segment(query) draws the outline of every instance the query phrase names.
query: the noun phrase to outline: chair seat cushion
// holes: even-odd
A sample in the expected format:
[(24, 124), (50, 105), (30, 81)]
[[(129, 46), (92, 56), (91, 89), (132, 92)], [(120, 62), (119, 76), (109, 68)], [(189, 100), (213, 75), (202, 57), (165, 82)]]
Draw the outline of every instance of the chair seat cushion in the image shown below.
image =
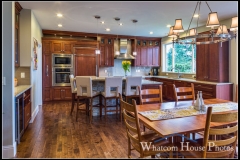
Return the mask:
[[(98, 91), (92, 91), (92, 96), (95, 96), (100, 94), (100, 92)], [(82, 97), (83, 96), (87, 96), (87, 93), (83, 93)]]
[(74, 88), (73, 92), (71, 93), (77, 93), (77, 88)]

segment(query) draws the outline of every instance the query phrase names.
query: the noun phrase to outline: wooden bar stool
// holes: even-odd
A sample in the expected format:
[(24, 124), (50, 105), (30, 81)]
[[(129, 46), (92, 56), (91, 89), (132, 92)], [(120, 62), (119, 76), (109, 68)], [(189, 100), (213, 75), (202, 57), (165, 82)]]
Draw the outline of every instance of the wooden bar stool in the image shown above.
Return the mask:
[[(106, 77), (105, 82), (105, 88), (104, 92), (101, 93), (103, 98), (104, 98), (105, 117), (106, 120), (107, 112), (116, 112), (118, 115), (118, 110), (121, 110), (119, 109), (118, 109), (118, 105), (119, 93), (122, 94), (122, 77)], [(113, 106), (107, 106), (107, 100), (109, 100), (110, 99), (115, 99), (116, 101), (116, 107), (115, 105), (116, 109), (114, 110), (107, 110), (107, 107), (115, 107)]]
[[(94, 91), (93, 92), (92, 85), (92, 79), (91, 77), (81, 76), (76, 76), (77, 95), (77, 107), (76, 120), (77, 122), (78, 112), (79, 111), (83, 111), (90, 112), (90, 124), (92, 120), (93, 110), (92, 111), (93, 104), (93, 98), (98, 97), (100, 96), (100, 92)], [(86, 104), (84, 105), (79, 103), (80, 98), (84, 98), (88, 100), (87, 105)]]

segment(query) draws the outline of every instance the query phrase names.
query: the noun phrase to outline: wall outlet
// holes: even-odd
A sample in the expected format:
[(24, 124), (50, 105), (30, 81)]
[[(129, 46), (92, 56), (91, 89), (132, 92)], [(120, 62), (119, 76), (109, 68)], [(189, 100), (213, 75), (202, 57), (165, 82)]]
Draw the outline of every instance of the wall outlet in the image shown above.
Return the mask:
[(25, 73), (23, 72), (21, 72), (21, 78), (25, 78)]

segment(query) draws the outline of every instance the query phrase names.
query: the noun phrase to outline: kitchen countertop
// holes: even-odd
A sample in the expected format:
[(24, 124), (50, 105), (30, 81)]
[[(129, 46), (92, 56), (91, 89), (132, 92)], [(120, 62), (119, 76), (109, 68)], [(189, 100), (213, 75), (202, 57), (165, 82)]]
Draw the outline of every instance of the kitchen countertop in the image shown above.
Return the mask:
[(18, 85), (20, 86), (16, 86), (15, 89), (14, 94), (15, 92), (15, 97), (19, 96), (20, 95), (33, 86), (31, 85)]
[[(142, 85), (147, 85), (158, 84), (162, 84), (162, 82), (157, 82), (155, 81), (145, 80), (143, 77), (142, 81)], [(105, 81), (105, 78), (107, 77), (100, 77), (92, 76), (91, 75), (92, 81)], [(122, 77), (124, 81), (125, 79), (126, 81), (126, 77)]]
[(171, 77), (171, 78), (167, 76), (143, 76), (143, 78), (149, 78), (153, 77), (156, 78), (160, 78), (172, 80), (186, 81), (191, 82), (201, 83), (208, 84), (218, 85), (233, 84), (231, 83), (227, 83), (229, 82), (224, 83), (214, 82), (205, 81), (201, 81), (193, 79), (185, 78), (177, 78)]

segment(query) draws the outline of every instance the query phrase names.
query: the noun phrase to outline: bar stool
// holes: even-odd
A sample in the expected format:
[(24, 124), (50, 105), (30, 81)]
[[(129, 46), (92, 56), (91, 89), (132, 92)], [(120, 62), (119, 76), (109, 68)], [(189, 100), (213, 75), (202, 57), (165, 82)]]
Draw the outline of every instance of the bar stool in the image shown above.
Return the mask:
[[(118, 105), (119, 93), (122, 94), (122, 77), (106, 77), (105, 80), (105, 88), (104, 92), (101, 93), (103, 98), (104, 98), (105, 117), (106, 120), (107, 112), (116, 112), (118, 115)], [(116, 101), (116, 110), (107, 110), (107, 107), (114, 107), (112, 106), (107, 106), (107, 100), (109, 100), (110, 99), (115, 99)]]
[(131, 98), (136, 98), (136, 97), (138, 98), (139, 97), (139, 93), (137, 85), (138, 87), (139, 85), (141, 90), (142, 82), (142, 76), (127, 76), (126, 79), (125, 89), (123, 91), (123, 97), (125, 97), (125, 100), (128, 104), (128, 99)]
[[(100, 92), (94, 91), (93, 92), (92, 85), (92, 78), (90, 77), (76, 76), (77, 95), (77, 107), (76, 120), (77, 122), (78, 112), (79, 111), (84, 111), (89, 112), (90, 110), (90, 124), (92, 120), (92, 115), (93, 109), (92, 111), (93, 102), (93, 98), (98, 97), (100, 96)], [(79, 102), (80, 98), (84, 98), (88, 99), (87, 105), (80, 105)]]

